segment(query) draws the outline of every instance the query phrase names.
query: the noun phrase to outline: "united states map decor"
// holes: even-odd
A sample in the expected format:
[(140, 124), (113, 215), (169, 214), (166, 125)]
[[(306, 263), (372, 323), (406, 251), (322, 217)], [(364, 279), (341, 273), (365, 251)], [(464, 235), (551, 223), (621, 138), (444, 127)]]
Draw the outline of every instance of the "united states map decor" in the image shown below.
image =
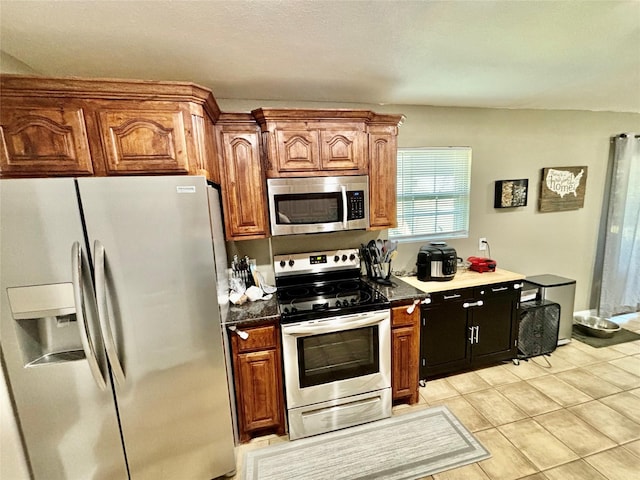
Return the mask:
[(539, 204), (539, 212), (552, 212), (578, 209), (583, 208), (587, 177), (587, 166), (580, 166), (576, 167), (555, 167), (542, 169), (542, 177)]

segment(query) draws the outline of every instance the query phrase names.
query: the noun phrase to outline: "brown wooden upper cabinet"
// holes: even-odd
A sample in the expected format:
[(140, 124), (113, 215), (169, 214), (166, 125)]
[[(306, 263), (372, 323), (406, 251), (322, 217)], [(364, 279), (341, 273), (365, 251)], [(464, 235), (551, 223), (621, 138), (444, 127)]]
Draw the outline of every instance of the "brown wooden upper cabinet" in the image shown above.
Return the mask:
[(398, 127), (404, 119), (403, 115), (379, 114), (366, 110), (348, 110), (270, 109), (263, 108), (251, 111), (262, 131), (262, 146), (264, 173), (267, 178), (348, 175), (368, 175), (370, 195), (370, 228), (375, 230), (396, 227), (396, 160)]
[(83, 110), (80, 106), (66, 105), (56, 105), (51, 102), (18, 102), (14, 105), (2, 98), (2, 108), (0, 112), (0, 130), (2, 137), (0, 156), (0, 172), (2, 176), (43, 173), (50, 175), (90, 175), (94, 173)]
[(397, 224), (396, 206), (397, 202), (396, 183), (397, 173), (397, 135), (398, 131), (397, 120), (395, 125), (390, 123), (396, 116), (387, 116), (392, 118), (381, 117), (379, 122), (370, 124), (368, 129), (369, 141), (369, 178), (370, 200), (370, 229), (378, 229), (395, 228)]
[[(263, 139), (263, 152), (265, 156), (265, 173), (267, 178), (290, 177), (316, 175), (328, 176), (335, 175), (361, 175), (369, 173), (368, 127), (371, 122), (375, 121), (378, 115), (366, 110), (351, 110), (269, 109), (261, 108), (251, 112), (261, 128)], [(398, 115), (386, 118), (396, 129), (402, 116)]]
[(220, 183), (213, 134), (213, 125), (221, 113), (210, 91), (191, 83), (124, 80), (51, 78), (2, 75), (0, 79), (2, 110), (0, 120), (1, 145), (0, 150), (0, 177), (45, 176), (160, 174), (198, 174)]
[(227, 240), (257, 239), (269, 237), (266, 178), (316, 176), (369, 175), (370, 229), (382, 229), (396, 227), (396, 138), (403, 115), (379, 114), (366, 110), (257, 109), (250, 113), (221, 113), (210, 90), (191, 83), (100, 79), (53, 78), (0, 74), (0, 177), (32, 177), (94, 175), (179, 174), (202, 175), (221, 186)]
[(225, 224), (225, 233), (227, 240), (239, 240), (265, 238), (269, 235), (266, 183), (261, 162), (259, 129), (251, 114), (222, 113), (216, 126), (219, 156), (218, 160), (221, 178), (223, 207)]
[(184, 122), (183, 111), (171, 109), (171, 105), (155, 109), (129, 110), (100, 109), (96, 112), (100, 131), (107, 174), (112, 175), (150, 172), (185, 174), (189, 174), (189, 157), (187, 147), (187, 137)]

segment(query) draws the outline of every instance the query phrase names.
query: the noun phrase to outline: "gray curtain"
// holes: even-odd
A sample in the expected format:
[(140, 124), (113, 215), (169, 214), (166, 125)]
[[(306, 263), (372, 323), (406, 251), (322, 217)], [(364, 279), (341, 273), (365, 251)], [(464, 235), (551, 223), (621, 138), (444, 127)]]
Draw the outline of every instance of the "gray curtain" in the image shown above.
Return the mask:
[(640, 311), (640, 135), (632, 134), (621, 134), (613, 139), (613, 168), (610, 187), (609, 206), (607, 215), (601, 285), (598, 309), (598, 316), (609, 317), (619, 314)]

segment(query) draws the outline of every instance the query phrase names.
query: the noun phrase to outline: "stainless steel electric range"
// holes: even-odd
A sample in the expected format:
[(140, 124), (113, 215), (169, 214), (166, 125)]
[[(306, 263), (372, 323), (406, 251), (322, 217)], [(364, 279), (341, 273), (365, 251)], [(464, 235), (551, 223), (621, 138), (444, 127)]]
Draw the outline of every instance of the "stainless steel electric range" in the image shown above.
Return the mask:
[(388, 300), (360, 278), (360, 258), (358, 249), (338, 250), (274, 256), (274, 263), (278, 302), (280, 307), (285, 385), (290, 440), (339, 429), (391, 416), (391, 362), (390, 307)]

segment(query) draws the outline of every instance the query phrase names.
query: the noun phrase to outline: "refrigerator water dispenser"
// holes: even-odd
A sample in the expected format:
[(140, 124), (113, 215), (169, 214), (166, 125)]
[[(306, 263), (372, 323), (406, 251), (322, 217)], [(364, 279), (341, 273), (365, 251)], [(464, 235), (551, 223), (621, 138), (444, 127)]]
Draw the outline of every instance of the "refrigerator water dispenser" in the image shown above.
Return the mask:
[(7, 289), (11, 311), (16, 324), (16, 331), (25, 367), (85, 359), (78, 325), (76, 319), (76, 312), (72, 283), (60, 283), (56, 284), (15, 287)]

